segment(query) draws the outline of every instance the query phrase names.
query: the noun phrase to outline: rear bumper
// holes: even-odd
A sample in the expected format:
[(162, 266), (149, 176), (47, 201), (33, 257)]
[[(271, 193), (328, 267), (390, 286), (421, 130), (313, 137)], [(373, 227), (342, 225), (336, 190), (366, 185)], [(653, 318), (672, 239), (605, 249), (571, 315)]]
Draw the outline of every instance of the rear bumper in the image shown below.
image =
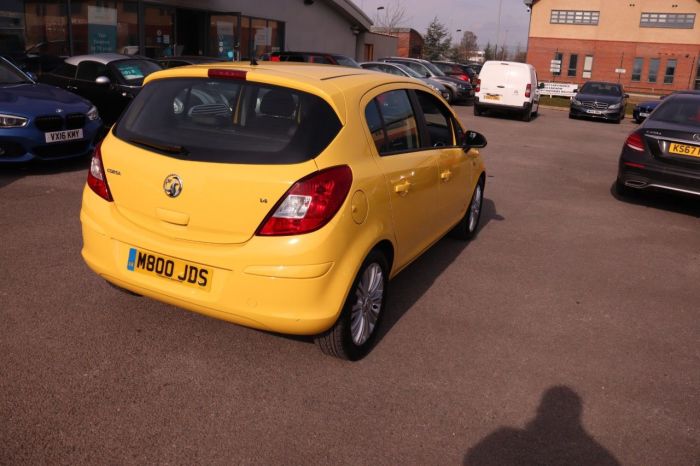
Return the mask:
[(683, 193), (700, 197), (700, 168), (693, 169), (657, 162), (649, 159), (644, 154), (638, 155), (626, 147), (620, 156), (617, 181), (627, 187), (642, 190), (659, 190)]
[[(213, 317), (253, 328), (290, 334), (313, 335), (327, 330), (338, 318), (349, 289), (367, 250), (359, 243), (367, 239), (361, 234), (349, 232), (346, 239), (347, 249), (334, 247), (329, 232), (321, 230), (297, 237), (295, 243), (288, 237), (254, 237), (244, 244), (213, 244), (186, 242), (169, 239), (138, 227), (122, 218), (113, 203), (105, 202), (86, 187), (83, 194), (81, 217), (83, 240), (82, 258), (93, 271), (108, 281), (124, 289), (173, 305)], [(206, 266), (212, 271), (210, 289), (204, 290), (153, 274), (136, 273), (127, 266), (129, 251), (132, 247)]]
[(531, 108), (532, 103), (526, 100), (521, 106), (506, 105), (498, 103), (490, 102), (481, 100), (477, 95), (474, 100), (474, 104), (479, 107), (479, 109), (487, 110), (491, 109), (496, 110), (502, 110), (518, 112), (522, 112), (526, 110)]

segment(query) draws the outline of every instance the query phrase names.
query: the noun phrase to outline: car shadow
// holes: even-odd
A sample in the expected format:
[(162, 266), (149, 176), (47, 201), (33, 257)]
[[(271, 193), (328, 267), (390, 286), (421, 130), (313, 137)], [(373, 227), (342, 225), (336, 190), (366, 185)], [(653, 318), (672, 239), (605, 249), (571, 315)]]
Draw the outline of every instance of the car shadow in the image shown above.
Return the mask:
[(479, 226), (476, 237), (469, 242), (456, 240), (447, 236), (440, 240), (392, 280), (389, 286), (389, 293), (382, 325), (377, 334), (376, 344), (378, 345), (381, 341), (411, 308), (428, 290), (436, 280), (466, 248), (478, 241), (478, 236), (482, 234), (491, 221), (504, 221), (504, 217), (497, 213), (495, 204), (492, 199), (484, 198)]
[(629, 195), (622, 196), (617, 193), (614, 181), (610, 189), (611, 195), (619, 201), (635, 205), (662, 210), (665, 210), (698, 218), (700, 218), (700, 202), (698, 202), (698, 197), (679, 193), (671, 193), (664, 191), (645, 191), (633, 192)]
[[(510, 111), (494, 109), (490, 109), (484, 111), (481, 115), (481, 117), (497, 118), (501, 119), (506, 120), (518, 121), (523, 122), (522, 117), (518, 114), (514, 112)], [(541, 113), (539, 109), (537, 113), (531, 115), (531, 122), (541, 118)]]
[(46, 175), (87, 170), (91, 161), (89, 156), (74, 159), (57, 161), (36, 161), (24, 164), (16, 164), (4, 166), (0, 164), (0, 189), (1, 189), (24, 177), (42, 175)]
[(620, 462), (588, 433), (582, 424), (583, 404), (581, 397), (571, 388), (564, 386), (553, 386), (544, 392), (535, 417), (524, 428), (502, 427), (488, 435), (467, 451), (463, 461), (463, 466), (489, 466), (494, 465), (505, 466), (528, 465), (580, 465), (619, 466)]

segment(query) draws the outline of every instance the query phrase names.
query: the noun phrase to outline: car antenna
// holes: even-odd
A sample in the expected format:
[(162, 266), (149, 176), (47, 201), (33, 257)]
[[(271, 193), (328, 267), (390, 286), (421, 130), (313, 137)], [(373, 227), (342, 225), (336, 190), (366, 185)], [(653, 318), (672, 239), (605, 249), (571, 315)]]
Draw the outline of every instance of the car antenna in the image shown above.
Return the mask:
[(251, 56), (250, 65), (253, 66), (257, 66), (258, 64), (258, 63), (254, 55)]

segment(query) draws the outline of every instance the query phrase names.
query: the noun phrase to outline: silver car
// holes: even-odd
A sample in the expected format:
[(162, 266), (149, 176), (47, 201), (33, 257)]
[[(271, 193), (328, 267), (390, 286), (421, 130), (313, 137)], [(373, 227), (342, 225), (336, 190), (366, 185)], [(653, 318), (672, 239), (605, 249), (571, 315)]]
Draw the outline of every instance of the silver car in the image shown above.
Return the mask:
[(451, 102), (453, 93), (449, 90), (441, 83), (433, 79), (424, 77), (410, 68), (400, 63), (374, 62), (359, 63), (362, 68), (383, 72), (400, 76), (418, 79), (425, 83), (444, 98), (446, 101)]

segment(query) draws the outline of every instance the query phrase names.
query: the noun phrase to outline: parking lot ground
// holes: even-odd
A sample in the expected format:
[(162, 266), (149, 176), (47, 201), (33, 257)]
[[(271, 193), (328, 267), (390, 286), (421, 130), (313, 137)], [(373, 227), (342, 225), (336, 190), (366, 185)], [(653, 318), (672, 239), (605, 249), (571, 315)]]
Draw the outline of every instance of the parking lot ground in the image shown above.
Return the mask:
[(568, 120), (566, 112), (544, 109), (530, 124), (507, 118), (473, 117), (471, 107), (456, 107), (466, 125), (485, 134), (490, 143), (483, 151), (488, 173), (480, 233), (471, 244), (443, 239), (391, 283), (386, 327), (376, 348), (362, 362), (348, 363), (323, 356), (309, 339), (284, 337), (236, 326), (114, 290), (87, 269), (80, 257), (81, 239), (78, 215), (87, 164), (73, 164), (65, 169), (0, 170), (0, 464), (208, 463), (301, 464), (551, 464), (700, 465), (700, 289), (700, 206), (696, 199), (644, 195), (631, 200), (616, 198), (612, 191), (620, 147), (635, 125), (626, 119), (621, 125)]

